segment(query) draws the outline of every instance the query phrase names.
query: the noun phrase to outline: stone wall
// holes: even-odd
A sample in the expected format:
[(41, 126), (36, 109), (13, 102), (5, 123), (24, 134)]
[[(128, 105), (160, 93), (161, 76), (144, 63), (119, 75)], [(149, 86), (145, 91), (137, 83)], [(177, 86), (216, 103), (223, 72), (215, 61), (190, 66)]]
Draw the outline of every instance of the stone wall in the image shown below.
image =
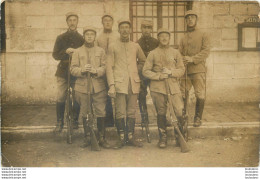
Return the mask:
[[(56, 70), (57, 62), (53, 59), (51, 55), (56, 37), (67, 29), (65, 18), (65, 14), (70, 11), (76, 11), (79, 15), (79, 27), (78, 31), (82, 33), (82, 27), (89, 24), (96, 26), (100, 32), (102, 28), (101, 17), (104, 12), (109, 12), (115, 15), (115, 22), (122, 17), (129, 17), (129, 2), (126, 0), (120, 0), (56, 1), (6, 1), (6, 22), (7, 44), (6, 53), (2, 55), (2, 102), (24, 104), (47, 103), (54, 103), (56, 95), (56, 80), (54, 76)], [(194, 9), (199, 10), (199, 19), (198, 26), (202, 29), (209, 33), (212, 39), (212, 51), (207, 61), (208, 72), (207, 75), (207, 96), (208, 102), (233, 101), (257, 101), (259, 98), (259, 52), (238, 52), (237, 47), (237, 24), (242, 22), (246, 18), (250, 16), (256, 16), (259, 11), (259, 5), (255, 2), (196, 2), (194, 4)], [(117, 23), (114, 23), (114, 29), (116, 30)]]

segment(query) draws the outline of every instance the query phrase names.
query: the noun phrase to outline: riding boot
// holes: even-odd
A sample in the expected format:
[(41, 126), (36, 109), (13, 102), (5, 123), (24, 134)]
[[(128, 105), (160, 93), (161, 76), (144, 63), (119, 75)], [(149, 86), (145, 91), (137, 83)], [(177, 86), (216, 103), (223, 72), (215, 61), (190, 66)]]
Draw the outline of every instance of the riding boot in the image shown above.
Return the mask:
[(166, 116), (158, 115), (157, 118), (157, 122), (159, 134), (159, 138), (158, 147), (161, 148), (166, 148), (167, 146), (167, 135), (166, 128), (167, 130), (166, 123)]
[(78, 129), (79, 128), (78, 124), (79, 126), (78, 117), (79, 119), (80, 106), (76, 101), (76, 99), (73, 104), (73, 129)]
[(198, 127), (202, 124), (201, 119), (202, 121), (202, 116), (204, 108), (204, 101), (206, 100), (197, 98), (196, 101), (195, 113), (194, 122), (193, 126), (196, 127)]
[(110, 148), (110, 146), (106, 140), (105, 137), (105, 119), (107, 118), (103, 117), (98, 117), (97, 120), (98, 135), (99, 139), (99, 145), (102, 147), (106, 149)]
[(56, 126), (54, 130), (54, 133), (60, 133), (62, 131), (64, 124), (64, 116), (65, 106), (65, 102), (59, 103), (61, 102), (57, 102), (56, 104), (56, 108), (57, 122)]
[(136, 140), (135, 139), (134, 134), (135, 122), (135, 118), (127, 118), (127, 126), (128, 132), (127, 130), (128, 134), (127, 132), (128, 139), (128, 143), (126, 144), (137, 147), (142, 147), (143, 145), (142, 143)]
[(123, 147), (125, 143), (125, 123), (124, 118), (119, 118), (121, 119), (116, 119), (116, 126), (118, 135), (118, 139), (114, 147), (112, 148), (116, 149), (119, 149)]
[(81, 146), (82, 148), (86, 148), (86, 147), (90, 146), (91, 142), (90, 129), (89, 125), (90, 125), (88, 121), (87, 122), (86, 118), (83, 117), (82, 120), (83, 118), (83, 122), (84, 136), (84, 141), (82, 145)]

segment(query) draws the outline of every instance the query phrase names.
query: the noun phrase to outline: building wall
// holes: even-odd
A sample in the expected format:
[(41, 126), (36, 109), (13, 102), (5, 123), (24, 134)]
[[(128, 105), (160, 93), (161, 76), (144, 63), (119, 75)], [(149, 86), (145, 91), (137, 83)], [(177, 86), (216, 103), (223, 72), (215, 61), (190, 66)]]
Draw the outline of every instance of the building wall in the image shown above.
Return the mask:
[[(82, 32), (83, 26), (91, 24), (97, 27), (100, 32), (102, 28), (101, 17), (104, 12), (109, 12), (115, 15), (115, 22), (122, 17), (129, 17), (129, 2), (126, 0), (102, 0), (96, 1), (92, 0), (84, 1), (6, 1), (6, 25), (7, 41), (6, 53), (2, 55), (2, 101), (8, 103), (28, 104), (43, 103), (54, 103), (56, 96), (56, 79), (54, 76), (58, 62), (53, 59), (51, 55), (56, 37), (67, 29), (65, 18), (65, 14), (70, 11), (76, 11), (79, 15), (79, 27), (78, 31)], [(257, 101), (259, 97), (259, 52), (237, 52), (237, 24), (242, 22), (246, 18), (250, 16), (256, 16), (259, 11), (259, 7), (257, 3), (253, 2), (194, 2), (194, 9), (199, 11), (199, 19), (198, 26), (205, 31), (209, 33), (212, 39), (212, 50), (210, 56), (207, 60), (208, 73), (207, 74), (207, 96), (208, 102), (233, 101)], [(114, 29), (117, 30), (117, 23), (114, 23)]]

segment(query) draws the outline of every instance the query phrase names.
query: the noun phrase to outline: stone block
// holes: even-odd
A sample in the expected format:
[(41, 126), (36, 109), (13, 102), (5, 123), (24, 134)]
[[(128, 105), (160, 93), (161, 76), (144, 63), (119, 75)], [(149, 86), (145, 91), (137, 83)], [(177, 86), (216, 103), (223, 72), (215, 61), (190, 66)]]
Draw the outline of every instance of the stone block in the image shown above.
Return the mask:
[(74, 12), (78, 14), (79, 16), (79, 20), (81, 15), (81, 13), (80, 12), (82, 4), (83, 3), (78, 2), (74, 3), (76, 2), (72, 2), (66, 1), (68, 2), (62, 1), (64, 2), (55, 3), (54, 6), (54, 15), (64, 16), (63, 17), (64, 21), (66, 21), (66, 19), (65, 15), (69, 12)]
[(55, 41), (55, 40), (51, 41), (35, 41), (35, 43), (34, 47), (35, 51), (40, 52), (52, 52), (53, 50), (54, 45)]
[(228, 15), (229, 13), (229, 3), (227, 2), (219, 4), (214, 4), (213, 7), (213, 13), (216, 15)]
[(48, 19), (48, 21), (46, 21), (45, 27), (46, 29), (53, 28), (65, 28), (67, 29), (68, 27), (66, 21), (65, 15), (63, 16), (57, 16), (59, 15), (55, 16), (52, 18)]
[[(97, 28), (101, 28), (103, 27), (101, 21), (101, 17), (103, 16), (82, 16), (82, 17), (79, 22), (78, 27), (78, 28), (82, 28), (83, 30), (83, 27), (88, 26), (86, 25), (90, 24), (95, 27)], [(79, 31), (78, 29), (78, 31), (82, 33), (82, 31)]]
[(45, 1), (33, 1), (26, 3), (25, 10), (25, 14), (28, 15), (54, 15), (54, 3)]
[(6, 24), (6, 28), (25, 28), (26, 26), (26, 17), (24, 16), (18, 16), (10, 15), (6, 15), (5, 18)]
[(33, 37), (35, 41), (42, 40), (56, 40), (56, 38), (59, 34), (59, 29), (55, 29), (53, 28), (49, 29), (45, 28), (46, 29), (42, 28), (34, 28), (33, 30), (32, 28)]
[(48, 61), (48, 65), (51, 66), (55, 66), (55, 68), (56, 68), (59, 62), (60, 61), (55, 60), (52, 56), (52, 52), (50, 52), (46, 54), (48, 56), (46, 57)]
[(234, 76), (234, 65), (232, 64), (214, 64), (214, 79), (232, 79)]
[(32, 28), (44, 28), (45, 26), (46, 20), (46, 16), (27, 16), (26, 21), (26, 26)]
[[(221, 29), (210, 29), (208, 30), (207, 31), (207, 35), (208, 33), (210, 38), (211, 47), (214, 48), (221, 48)], [(213, 35), (209, 35), (211, 34), (213, 34)]]
[(254, 70), (256, 78), (259, 78), (260, 76), (260, 64), (255, 64), (255, 70)]
[(238, 47), (238, 40), (222, 40), (222, 50), (227, 51), (228, 50), (233, 51), (237, 51)]
[(103, 3), (97, 3), (92, 1), (92, 2), (85, 3), (80, 6), (80, 10), (82, 15), (86, 16), (90, 16), (94, 15), (101, 16), (104, 14), (104, 8)]
[(260, 52), (238, 52), (238, 56), (236, 60), (235, 59), (234, 63), (252, 64), (259, 64), (260, 62)]
[(26, 57), (25, 54), (19, 53), (6, 53), (6, 57), (5, 61), (6, 63), (5, 67), (6, 75), (6, 79), (12, 81), (17, 81), (21, 80), (24, 81), (25, 79), (25, 61)]
[(9, 42), (8, 41), (8, 46), (9, 50), (13, 51), (17, 51), (32, 50), (34, 49), (34, 41), (32, 31), (32, 29), (28, 28), (14, 28), (10, 30), (10, 36), (11, 38)]
[(235, 78), (252, 78), (256, 77), (255, 70), (255, 65), (253, 64), (235, 64)]
[(237, 28), (226, 28), (222, 29), (222, 39), (226, 40), (229, 39), (227, 40), (234, 39), (238, 39), (238, 32)]
[(214, 64), (230, 64), (234, 63), (235, 60), (236, 62), (237, 56), (237, 52), (226, 52), (222, 51), (224, 52), (216, 52), (212, 55), (214, 55)]
[(29, 66), (47, 66), (48, 64), (47, 54), (45, 53), (28, 53), (27, 57), (26, 58), (26, 65)]
[(234, 20), (234, 17), (230, 15), (226, 15), (222, 16), (217, 15), (215, 16), (214, 17), (214, 28), (232, 28), (237, 27), (237, 25)]
[(247, 13), (247, 4), (245, 4), (238, 2), (230, 2), (230, 14), (233, 15), (246, 15)]
[(26, 80), (27, 82), (31, 80), (43, 80), (45, 78), (46, 74), (46, 70), (48, 67), (49, 66), (33, 65), (26, 65)]
[(251, 15), (258, 16), (260, 9), (259, 4), (257, 3), (253, 4), (248, 4), (248, 15)]

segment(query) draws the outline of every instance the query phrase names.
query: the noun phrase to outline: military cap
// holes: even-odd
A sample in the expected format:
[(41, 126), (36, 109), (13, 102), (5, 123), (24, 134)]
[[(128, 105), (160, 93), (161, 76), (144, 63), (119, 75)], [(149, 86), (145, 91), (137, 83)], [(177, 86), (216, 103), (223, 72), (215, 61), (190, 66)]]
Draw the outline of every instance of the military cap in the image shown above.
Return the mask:
[(92, 31), (96, 33), (94, 34), (98, 33), (96, 31), (96, 28), (91, 26), (87, 26), (83, 27), (83, 33), (84, 35), (86, 31)]
[(68, 12), (66, 15), (66, 20), (71, 16), (76, 16), (78, 19), (78, 14), (74, 12)]
[(123, 23), (128, 23), (131, 27), (131, 23), (129, 19), (120, 19), (118, 22), (118, 27)]
[(104, 17), (109, 17), (113, 19), (113, 16), (109, 13), (105, 13), (102, 17), (102, 21)]
[(157, 37), (158, 36), (162, 33), (168, 33), (170, 36), (170, 31), (168, 29), (164, 28), (160, 28), (157, 33)]
[(153, 26), (153, 22), (150, 20), (143, 20), (141, 23), (141, 25), (146, 26), (154, 27)]
[(198, 17), (197, 13), (193, 10), (188, 10), (187, 12), (186, 10), (185, 17), (185, 18), (190, 15), (196, 15), (194, 16)]

